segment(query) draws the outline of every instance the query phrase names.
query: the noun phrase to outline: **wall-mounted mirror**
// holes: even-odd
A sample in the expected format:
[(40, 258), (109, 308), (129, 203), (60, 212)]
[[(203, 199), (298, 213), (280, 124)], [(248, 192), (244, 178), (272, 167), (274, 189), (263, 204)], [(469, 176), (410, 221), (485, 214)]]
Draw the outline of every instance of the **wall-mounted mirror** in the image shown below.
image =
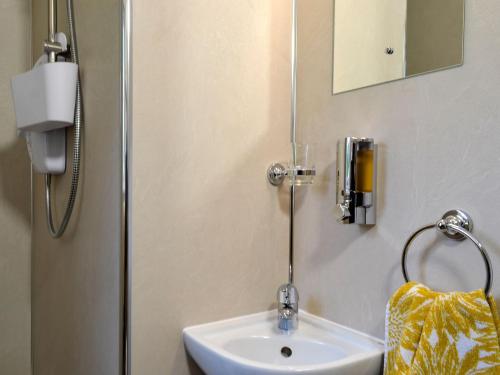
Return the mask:
[(333, 74), (333, 93), (336, 94), (360, 88), (462, 65), (463, 61), (464, 15), (464, 0), (334, 0), (334, 39)]

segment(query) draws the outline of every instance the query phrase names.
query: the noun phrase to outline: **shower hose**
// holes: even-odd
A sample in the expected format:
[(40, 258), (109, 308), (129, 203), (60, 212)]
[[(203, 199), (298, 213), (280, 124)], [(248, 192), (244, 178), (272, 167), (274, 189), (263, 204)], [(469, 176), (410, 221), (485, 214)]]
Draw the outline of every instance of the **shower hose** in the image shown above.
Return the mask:
[[(72, 214), (76, 199), (79, 181), (80, 171), (81, 147), (81, 129), (83, 125), (82, 106), (82, 96), (80, 78), (78, 73), (74, 119), (74, 124), (72, 173), (70, 190), (63, 218), (59, 226), (55, 227), (53, 218), (52, 205), (52, 196), (51, 189), (52, 177), (49, 173), (45, 175), (46, 212), (49, 234), (54, 238), (60, 238), (64, 233), (70, 220)], [(79, 66), (79, 60), (75, 25), (74, 20), (73, 0), (67, 0), (67, 16), (69, 25), (70, 37), (70, 45), (71, 61)]]

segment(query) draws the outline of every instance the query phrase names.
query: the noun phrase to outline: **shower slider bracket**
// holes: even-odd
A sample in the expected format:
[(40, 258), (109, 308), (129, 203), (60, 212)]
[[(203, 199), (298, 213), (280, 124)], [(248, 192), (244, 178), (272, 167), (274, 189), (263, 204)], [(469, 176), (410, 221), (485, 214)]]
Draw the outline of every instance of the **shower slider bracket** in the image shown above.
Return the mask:
[(70, 56), (70, 47), (68, 43), (67, 36), (63, 32), (59, 32), (55, 34), (55, 41), (46, 40), (43, 42), (43, 46), (44, 52), (48, 55), (55, 54), (57, 60), (58, 56), (64, 57), (66, 61)]
[(58, 55), (66, 51), (66, 47), (65, 49), (61, 44), (62, 43), (56, 42), (44, 41), (43, 46), (45, 53), (50, 54), (50, 53), (54, 53), (57, 55)]

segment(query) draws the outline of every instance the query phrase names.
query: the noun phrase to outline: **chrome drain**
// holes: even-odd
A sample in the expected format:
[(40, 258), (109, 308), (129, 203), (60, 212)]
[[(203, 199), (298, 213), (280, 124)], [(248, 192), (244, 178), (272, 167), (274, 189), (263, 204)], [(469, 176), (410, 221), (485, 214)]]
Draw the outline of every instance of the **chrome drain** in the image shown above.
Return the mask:
[(291, 348), (287, 347), (283, 347), (281, 350), (281, 355), (286, 358), (288, 358), (292, 356), (292, 352), (293, 353)]

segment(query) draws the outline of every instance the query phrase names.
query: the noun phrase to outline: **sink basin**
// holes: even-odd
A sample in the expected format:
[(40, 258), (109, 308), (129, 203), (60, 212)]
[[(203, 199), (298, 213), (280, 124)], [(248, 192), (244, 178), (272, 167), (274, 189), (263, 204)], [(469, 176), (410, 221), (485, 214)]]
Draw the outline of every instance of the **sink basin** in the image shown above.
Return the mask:
[(318, 317), (303, 311), (299, 312), (299, 327), (294, 333), (283, 333), (277, 329), (277, 311), (270, 311), (202, 325), (185, 328), (183, 332), (184, 340), (188, 352), (207, 375), (248, 375), (285, 374), (332, 375), (337, 374), (370, 375), (380, 374), (382, 369), (384, 346), (382, 341), (368, 335)]

